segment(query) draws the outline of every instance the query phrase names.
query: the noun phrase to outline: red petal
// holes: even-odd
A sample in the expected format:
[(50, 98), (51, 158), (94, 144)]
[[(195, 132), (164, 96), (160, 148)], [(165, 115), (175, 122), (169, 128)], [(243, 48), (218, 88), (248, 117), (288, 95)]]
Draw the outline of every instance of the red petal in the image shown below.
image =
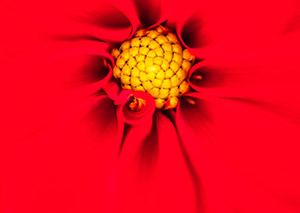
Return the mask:
[[(106, 97), (92, 98), (90, 102), (78, 107), (66, 116), (62, 117), (60, 121), (47, 128), (41, 128), (34, 137), (24, 139), (13, 147), (12, 144), (4, 149), (1, 143), (1, 162), (8, 162), (4, 164), (0, 163), (0, 168), (3, 173), (0, 178), (1, 192), (4, 197), (1, 198), (0, 205), (1, 212), (57, 212), (91, 212), (95, 211), (100, 212), (109, 212), (110, 207), (108, 201), (107, 190), (111, 190), (111, 186), (107, 186), (109, 179), (110, 168), (112, 160), (116, 158), (117, 150), (113, 147), (119, 147), (120, 144), (115, 144), (115, 140), (118, 132), (118, 127), (116, 113), (116, 108), (111, 100)], [(18, 205), (14, 204), (16, 201)]]
[(179, 37), (187, 47), (189, 47), (191, 52), (200, 58), (205, 58), (209, 55), (214, 54), (215, 50), (223, 51), (223, 48), (229, 48), (233, 51), (242, 51), (246, 49), (250, 49), (254, 46), (264, 45), (271, 42), (283, 33), (282, 32), (286, 31), (286, 27), (290, 22), (291, 17), (298, 12), (294, 9), (299, 7), (298, 3), (292, 0), (288, 1), (279, 1), (275, 3), (270, 2), (252, 1), (250, 4), (242, 2), (230, 1), (223, 2), (218, 0), (206, 2), (201, 2), (194, 0), (190, 0), (178, 5), (176, 12), (178, 14), (175, 20), (177, 32)]
[[(205, 193), (208, 199), (207, 203), (213, 208), (213, 203), (221, 201), (225, 198), (225, 204), (218, 207), (229, 208), (234, 207), (237, 211), (244, 212), (295, 212), (299, 208), (296, 204), (299, 200), (299, 193), (300, 186), (297, 181), (300, 177), (298, 172), (293, 169), (299, 164), (300, 160), (296, 150), (299, 150), (299, 124), (300, 120), (297, 114), (288, 113), (288, 109), (283, 109), (279, 113), (274, 106), (267, 105), (263, 106), (258, 103), (245, 100), (236, 100), (213, 98), (198, 94), (190, 94), (194, 102), (185, 102), (183, 97), (176, 115), (176, 122), (178, 129), (194, 165), (204, 181)], [(225, 211), (215, 209), (217, 213)]]
[[(291, 108), (295, 104), (298, 106), (297, 90), (298, 86), (297, 80), (299, 76), (298, 70), (300, 69), (299, 56), (295, 54), (296, 48), (300, 47), (299, 43), (288, 44), (282, 40), (274, 45), (273, 49), (265, 46), (258, 50), (244, 54), (226, 53), (216, 54), (208, 59), (198, 63), (191, 69), (189, 79), (192, 87), (199, 92), (219, 97), (240, 98), (246, 98), (259, 101), (280, 104)], [(195, 80), (194, 75), (202, 75), (202, 80)], [(283, 102), (288, 97), (290, 103)]]
[[(47, 33), (48, 36), (57, 39), (71, 40), (82, 39), (87, 39), (96, 38), (105, 41), (110, 41), (119, 42), (124, 40), (131, 36), (136, 30), (140, 23), (137, 16), (134, 6), (130, 1), (110, 1), (102, 0), (100, 1), (89, 0), (82, 2), (67, 2), (55, 1), (50, 5), (45, 5), (40, 2), (36, 1), (35, 8), (38, 8), (43, 14), (39, 16), (39, 29)], [(35, 11), (34, 15), (36, 15)]]
[[(1, 117), (6, 124), (7, 131), (5, 135), (9, 136), (10, 140), (18, 139), (34, 133), (39, 129), (55, 122), (79, 104), (86, 101), (91, 95), (99, 90), (110, 77), (111, 71), (105, 67), (103, 61), (106, 56), (109, 58), (105, 49), (107, 46), (100, 42), (79, 41), (69, 45), (67, 42), (63, 44), (58, 42), (44, 43), (41, 46), (41, 41), (37, 41), (36, 45), (32, 45), (32, 49), (28, 49), (27, 55), (21, 52), (17, 60), (14, 58), (5, 73), (6, 79), (1, 83), (2, 91), (6, 91), (3, 95), (3, 99), (10, 103), (9, 105), (2, 105), (2, 112), (7, 112)], [(14, 134), (16, 128), (19, 129), (18, 134)]]
[(181, 143), (178, 137), (177, 132), (172, 122), (160, 113), (157, 113), (155, 120), (157, 127), (159, 144), (158, 151), (159, 149), (158, 162), (158, 198), (162, 211), (181, 212), (189, 212), (200, 211), (204, 209), (203, 203), (205, 199), (200, 192), (201, 183), (190, 164), (188, 160), (185, 152), (182, 148)]
[(158, 111), (155, 115), (153, 126), (151, 121), (146, 122), (142, 125), (138, 126), (128, 126), (124, 139), (118, 162), (117, 170), (111, 179), (115, 181), (115, 196), (112, 196), (113, 210), (117, 212), (186, 212), (195, 212), (197, 208), (196, 198), (201, 199), (203, 197), (196, 197), (197, 193), (193, 182), (193, 178), (189, 168), (179, 142), (176, 131), (171, 121)]

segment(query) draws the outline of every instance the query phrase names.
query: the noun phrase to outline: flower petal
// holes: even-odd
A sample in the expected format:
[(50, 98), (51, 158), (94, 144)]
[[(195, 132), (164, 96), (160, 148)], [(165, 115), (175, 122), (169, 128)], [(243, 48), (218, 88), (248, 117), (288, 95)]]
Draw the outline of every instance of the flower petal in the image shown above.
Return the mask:
[[(74, 49), (71, 48), (56, 54), (56, 52), (53, 53), (54, 57), (47, 60), (43, 63), (48, 64), (49, 70), (61, 69), (65, 71), (56, 73), (55, 78), (61, 81), (61, 84), (68, 88), (75, 88), (84, 86), (89, 87), (94, 90), (94, 92), (105, 86), (110, 80), (112, 76), (112, 67), (113, 62), (110, 56), (105, 49), (101, 51), (101, 49), (96, 50), (89, 49), (85, 46), (80, 46), (78, 43), (74, 42)], [(97, 47), (97, 43), (96, 43), (94, 47)], [(52, 71), (54, 76), (55, 71)], [(75, 53), (77, 49), (78, 53)]]
[(178, 4), (177, 13), (181, 13), (175, 21), (177, 33), (180, 39), (186, 47), (190, 48), (190, 51), (199, 58), (205, 58), (209, 55), (214, 54), (215, 51), (223, 51), (224, 48), (228, 48), (232, 51), (239, 51), (270, 43), (279, 36), (289, 22), (291, 14), (295, 14), (295, 8), (299, 7), (298, 2), (293, 0), (287, 1), (277, 1), (277, 3), (256, 1), (246, 2), (228, 1), (224, 2), (217, 0), (213, 1), (201, 2), (193, 0)]
[[(116, 159), (115, 151), (118, 126), (116, 114), (116, 108), (111, 100), (104, 96), (90, 98), (91, 101), (77, 107), (59, 120), (55, 124), (42, 129), (30, 137), (23, 138), (23, 141), (1, 150), (1, 162), (9, 162), (10, 163), (0, 164), (1, 171), (5, 172), (0, 176), (1, 193), (5, 198), (0, 201), (0, 209), (4, 212), (43, 212), (47, 211), (56, 212), (82, 212), (89, 211), (109, 212), (110, 207), (107, 195), (107, 184), (109, 179), (110, 167), (113, 158)], [(13, 205), (16, 201), (19, 205)]]
[[(72, 44), (59, 42), (41, 43), (37, 41), (36, 45), (32, 45), (32, 49), (28, 49), (27, 53), (20, 53), (18, 57), (11, 60), (12, 62), (5, 73), (6, 78), (1, 84), (1, 89), (6, 91), (3, 97), (9, 104), (3, 106), (3, 112), (6, 112), (2, 118), (6, 125), (8, 138), (21, 142), (20, 138), (33, 134), (42, 129), (54, 123), (76, 105), (86, 101), (92, 95), (100, 89), (110, 77), (112, 71), (104, 65), (104, 59), (109, 59), (110, 57), (104, 49), (108, 46), (100, 42), (90, 41), (79, 41)], [(18, 134), (13, 134), (16, 128), (20, 129)]]
[(112, 179), (116, 181), (114, 184), (116, 187), (112, 199), (114, 204), (114, 211), (119, 212), (155, 212), (162, 211), (181, 212), (185, 211), (194, 212), (202, 205), (197, 206), (197, 202), (201, 201), (202, 197), (196, 197), (197, 193), (195, 187), (199, 182), (195, 183), (189, 168), (186, 163), (185, 157), (181, 148), (179, 140), (175, 129), (171, 121), (160, 112), (158, 110), (154, 117), (154, 122), (149, 121), (139, 126), (128, 126), (120, 155), (115, 172)]
[(40, 29), (47, 33), (48, 37), (56, 39), (71, 40), (88, 39), (95, 38), (104, 41), (120, 42), (131, 36), (136, 30), (140, 23), (137, 17), (135, 9), (133, 5), (130, 1), (111, 1), (103, 0), (98, 2), (88, 0), (84, 2), (65, 2), (55, 1), (50, 5), (44, 5), (39, 2), (36, 2), (36, 6), (42, 13), (39, 18)]
[[(189, 81), (192, 87), (199, 92), (211, 95), (216, 97), (235, 98), (249, 99), (289, 107), (297, 109), (294, 105), (298, 106), (298, 98), (296, 94), (298, 86), (297, 80), (299, 76), (299, 56), (294, 54), (297, 47), (300, 47), (299, 42), (291, 44), (281, 40), (274, 44), (277, 48), (263, 47), (259, 50), (240, 55), (228, 52), (227, 54), (221, 53), (196, 64), (191, 70), (189, 74)], [(201, 79), (196, 77), (201, 75)]]
[[(118, 151), (118, 158), (110, 163), (111, 170), (108, 174), (109, 178), (106, 183), (109, 187), (105, 196), (109, 199), (109, 203), (111, 207), (110, 212), (151, 212), (151, 206), (149, 206), (149, 198), (151, 201), (151, 190), (152, 172), (151, 165), (147, 164), (146, 169), (151, 172), (146, 172), (148, 176), (141, 175), (141, 159), (139, 154), (144, 144), (149, 142), (156, 137), (156, 133), (152, 131), (152, 120), (148, 120), (142, 125), (134, 125), (136, 126), (125, 125), (124, 134)], [(153, 149), (153, 153), (149, 153), (151, 158), (155, 159), (156, 150), (154, 145)]]
[(159, 177), (158, 182), (159, 183), (158, 190), (158, 198), (163, 211), (180, 212), (192, 212), (203, 211), (205, 207), (205, 199), (202, 195), (200, 186), (202, 187), (201, 179), (198, 179), (197, 175), (190, 164), (188, 157), (186, 155), (185, 151), (181, 145), (181, 141), (179, 140), (177, 132), (173, 123), (169, 119), (159, 112), (155, 117), (155, 121), (158, 128), (159, 151), (158, 162), (158, 173)]
[(220, 99), (198, 94), (186, 94), (193, 100), (183, 100), (177, 110), (176, 119), (177, 127), (192, 160), (200, 172), (205, 184), (208, 203), (212, 204), (226, 198), (220, 206), (242, 212), (296, 212), (299, 207), (294, 203), (299, 202), (299, 190), (300, 186), (297, 182), (299, 175), (294, 169), (300, 160), (297, 154), (299, 137), (299, 117), (294, 118), (292, 113), (288, 116), (279, 113), (271, 106), (261, 107), (261, 105), (243, 100)]

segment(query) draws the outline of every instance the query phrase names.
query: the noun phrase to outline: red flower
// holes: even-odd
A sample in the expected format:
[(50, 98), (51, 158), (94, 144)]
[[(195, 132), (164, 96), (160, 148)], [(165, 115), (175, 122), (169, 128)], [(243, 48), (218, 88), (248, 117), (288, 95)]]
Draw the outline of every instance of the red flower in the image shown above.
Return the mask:
[[(268, 2), (210, 1), (206, 2), (157, 0), (153, 1), (102, 1), (53, 2), (49, 5), (39, 1), (20, 2), (3, 5), (3, 30), (1, 41), (2, 58), (1, 107), (2, 131), (0, 141), (0, 212), (212, 212), (300, 212), (300, 191), (298, 166), (299, 162), (299, 67), (299, 5), (297, 1)], [(146, 93), (135, 91), (132, 95), (147, 100), (147, 109), (136, 117), (126, 106), (130, 93), (121, 91), (117, 84), (110, 84), (111, 72), (103, 62), (104, 58), (113, 62), (108, 50), (132, 36), (140, 27), (149, 27), (163, 24), (173, 29), (183, 44), (199, 61), (192, 67), (188, 80), (194, 92), (184, 94), (176, 110), (155, 110), (152, 97)], [(202, 80), (192, 77), (201, 74)]]

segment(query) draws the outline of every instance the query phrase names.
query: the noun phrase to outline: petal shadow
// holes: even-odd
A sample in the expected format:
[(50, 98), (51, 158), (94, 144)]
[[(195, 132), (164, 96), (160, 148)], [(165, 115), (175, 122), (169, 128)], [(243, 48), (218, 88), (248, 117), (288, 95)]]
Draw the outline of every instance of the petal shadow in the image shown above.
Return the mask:
[(186, 20), (181, 30), (180, 35), (184, 44), (191, 48), (197, 48), (209, 45), (211, 43), (210, 42), (207, 35), (205, 34), (203, 26), (203, 21), (201, 18), (201, 17), (198, 12), (197, 12)]
[(142, 0), (144, 1), (137, 0), (133, 0), (133, 2), (135, 5), (138, 15), (139, 18), (141, 22), (144, 26), (150, 26), (156, 24), (160, 19), (162, 13), (161, 4), (161, 0)]

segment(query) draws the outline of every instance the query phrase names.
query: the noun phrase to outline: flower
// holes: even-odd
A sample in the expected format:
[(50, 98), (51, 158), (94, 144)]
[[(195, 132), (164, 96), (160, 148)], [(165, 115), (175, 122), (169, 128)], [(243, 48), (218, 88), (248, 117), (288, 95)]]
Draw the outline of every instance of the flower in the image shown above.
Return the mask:
[[(5, 3), (3, 14), (5, 20), (1, 48), (5, 53), (2, 58), (3, 72), (1, 118), (3, 124), (0, 147), (0, 211), (5, 212), (295, 212), (299, 211), (299, 173), (296, 169), (299, 163), (299, 53), (299, 4), (295, 1), (265, 2), (211, 1), (207, 2), (158, 0), (154, 1), (102, 1), (54, 2), (49, 6), (37, 1), (15, 4)], [(181, 99), (176, 110), (155, 110), (153, 99), (149, 94), (141, 92), (122, 92), (117, 84), (110, 83), (114, 61), (108, 50), (133, 36), (140, 27), (153, 27), (160, 24), (173, 28), (181, 42), (198, 60), (189, 72), (188, 81), (194, 92), (186, 93)], [(133, 114), (127, 105), (134, 102), (136, 97), (146, 101), (147, 107), (140, 115)], [(111, 67), (105, 65), (104, 58), (110, 61)]]

